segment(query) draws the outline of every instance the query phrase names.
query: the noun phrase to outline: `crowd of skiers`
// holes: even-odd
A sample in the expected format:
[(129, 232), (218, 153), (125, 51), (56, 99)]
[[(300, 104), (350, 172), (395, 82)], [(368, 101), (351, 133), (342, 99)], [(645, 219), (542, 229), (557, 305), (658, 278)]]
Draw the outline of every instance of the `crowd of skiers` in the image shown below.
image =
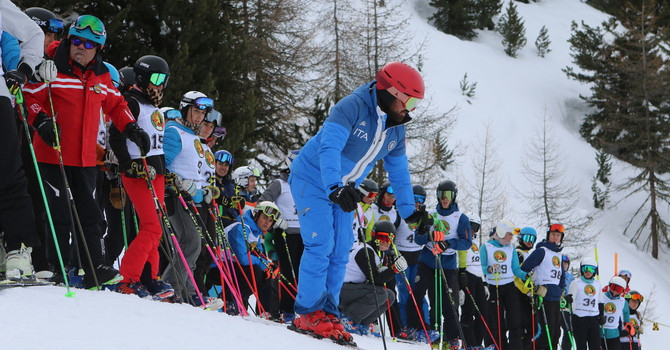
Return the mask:
[[(105, 289), (166, 302), (184, 302), (233, 314), (253, 313), (319, 335), (351, 340), (351, 333), (379, 335), (385, 329), (393, 338), (431, 342), (452, 349), (556, 349), (560, 345), (564, 349), (639, 349), (643, 321), (638, 309), (644, 297), (629, 287), (631, 272), (624, 270), (601, 286), (596, 260), (584, 257), (573, 277), (569, 258), (561, 252), (566, 229), (560, 224), (549, 225), (541, 243), (534, 227), (519, 227), (504, 219), (480, 240), (481, 221), (475, 214), (464, 215), (457, 204), (458, 186), (448, 179), (437, 184), (435, 207), (426, 211), (427, 192), (421, 184), (409, 185), (404, 145), (404, 129), (397, 128), (412, 119), (400, 112), (396, 122), (386, 130), (334, 112), (332, 122), (301, 150), (290, 151), (278, 169), (280, 175), (260, 191), (261, 174), (254, 166), (236, 164), (230, 151), (211, 149), (225, 133), (221, 114), (214, 109), (214, 101), (199, 91), (185, 92), (176, 108), (160, 107), (171, 73), (166, 59), (152, 55), (140, 56), (133, 66), (117, 70), (100, 55), (108, 39), (102, 21), (91, 15), (80, 16), (66, 29), (62, 20), (46, 9), (30, 8), (23, 13), (8, 0), (0, 0), (3, 78), (6, 84), (0, 84), (0, 108), (2, 155), (0, 222), (6, 253), (1, 270), (12, 279), (33, 278), (36, 270), (57, 283), (91, 289)], [(399, 63), (390, 63), (381, 70), (376, 81), (365, 85), (333, 110), (353, 104), (376, 118), (385, 112), (391, 115), (397, 98), (402, 104), (399, 110), (412, 111), (423, 95), (423, 82), (415, 69)], [(368, 132), (388, 154), (385, 159), (390, 181), (379, 186), (351, 159), (351, 175), (329, 170), (319, 145), (334, 141), (327, 135), (348, 124), (349, 137), (368, 143)], [(408, 76), (420, 83), (415, 97), (398, 82)], [(323, 173), (310, 179), (304, 169), (319, 168)], [(373, 156), (350, 153), (347, 158), (363, 157), (374, 166)], [(319, 229), (332, 225), (328, 241)], [(368, 109), (366, 97), (378, 105)], [(331, 192), (323, 193), (322, 179)], [(256, 305), (248, 305), (253, 294)]]

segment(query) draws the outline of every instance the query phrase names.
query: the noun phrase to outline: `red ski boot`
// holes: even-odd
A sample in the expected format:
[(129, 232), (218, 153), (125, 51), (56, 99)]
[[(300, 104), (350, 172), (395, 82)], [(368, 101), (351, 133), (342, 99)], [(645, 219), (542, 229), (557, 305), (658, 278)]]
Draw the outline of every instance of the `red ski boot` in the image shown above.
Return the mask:
[(353, 341), (353, 338), (350, 333), (345, 330), (343, 325), (338, 318), (334, 314), (326, 313), (326, 315), (330, 320), (333, 326), (330, 338), (336, 341), (343, 341), (348, 343)]
[(333, 329), (333, 325), (330, 320), (330, 318), (321, 310), (320, 310), (307, 314), (301, 315), (293, 320), (293, 325), (299, 330), (306, 333), (308, 332), (315, 334), (313, 335), (329, 338)]

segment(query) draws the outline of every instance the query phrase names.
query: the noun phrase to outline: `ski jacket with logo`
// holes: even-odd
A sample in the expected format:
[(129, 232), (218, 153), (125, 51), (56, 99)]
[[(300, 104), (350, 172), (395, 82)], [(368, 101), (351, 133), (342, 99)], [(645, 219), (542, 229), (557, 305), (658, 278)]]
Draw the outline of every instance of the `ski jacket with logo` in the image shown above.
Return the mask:
[[(98, 53), (88, 67), (82, 67), (69, 58), (70, 40), (65, 38), (58, 44), (54, 59), (58, 71), (57, 78), (50, 83), (51, 97), (45, 83), (27, 83), (23, 90), (29, 115), (29, 121), (31, 125), (40, 111), (52, 117), (51, 106), (52, 100), (56, 121), (61, 130), (60, 140), (64, 166), (88, 167), (96, 166), (96, 148), (99, 125), (103, 114), (109, 117), (122, 133), (128, 123), (135, 122), (125, 100), (114, 86), (108, 70)], [(38, 162), (59, 164), (58, 154), (55, 149), (45, 144), (40, 137), (35, 137), (33, 142)]]
[[(545, 258), (545, 248), (555, 253), (561, 252), (562, 248), (557, 246), (555, 243), (551, 243), (544, 240), (537, 244), (535, 249), (527, 258), (522, 265), (521, 268), (524, 272), (529, 272), (542, 264)], [(562, 295), (565, 282), (565, 272), (563, 269), (562, 262), (559, 257), (559, 265), (558, 269), (562, 272), (558, 284), (548, 284), (537, 282), (537, 285), (543, 284), (547, 289), (545, 300), (550, 301), (559, 301)], [(535, 279), (538, 278), (536, 273)]]
[(307, 142), (291, 165), (291, 176), (299, 177), (308, 181), (323, 190), (325, 198), (336, 188), (354, 182), (359, 185), (379, 159), (384, 159), (384, 165), (395, 194), (397, 208), (402, 218), (408, 217), (414, 210), (414, 201), (405, 148), (405, 124), (412, 119), (408, 116), (400, 123), (394, 123), (378, 108), (376, 80), (358, 87), (354, 93), (344, 98), (333, 107), (321, 130)]
[[(450, 250), (458, 251), (471, 249), (472, 245), (472, 237), (469, 233), (471, 230), (469, 218), (465, 214), (461, 214), (456, 228), (456, 237), (448, 240)], [(435, 260), (435, 256), (431, 250), (432, 244), (427, 234), (423, 235), (415, 235), (415, 241), (417, 244), (424, 245), (419, 260), (433, 269), (437, 268)], [(458, 254), (454, 253), (448, 254), (444, 253), (440, 255), (442, 269), (458, 269)], [(460, 211), (456, 202), (448, 209), (444, 209), (437, 203), (436, 211), (439, 216), (447, 217)], [(443, 233), (448, 236), (448, 231)], [(436, 227), (431, 227), (432, 231)]]
[(265, 258), (259, 257), (253, 252), (248, 253), (250, 249), (255, 249), (263, 253), (264, 249), (262, 238), (265, 233), (260, 230), (253, 218), (253, 211), (249, 210), (242, 216), (238, 216), (238, 222), (232, 224), (226, 228), (226, 234), (232, 249), (241, 264), (247, 266), (249, 265), (249, 254), (251, 258), (251, 264), (258, 266), (261, 270), (265, 270), (271, 262)]

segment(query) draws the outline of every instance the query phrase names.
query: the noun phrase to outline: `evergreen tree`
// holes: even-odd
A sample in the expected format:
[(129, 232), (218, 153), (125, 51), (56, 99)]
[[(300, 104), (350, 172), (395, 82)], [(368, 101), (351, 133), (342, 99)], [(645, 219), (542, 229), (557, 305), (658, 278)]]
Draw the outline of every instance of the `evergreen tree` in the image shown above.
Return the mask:
[[(594, 147), (638, 168), (640, 173), (628, 181), (624, 187), (634, 193), (644, 191), (648, 195), (636, 213), (648, 206), (648, 211), (631, 240), (636, 241), (648, 224), (650, 231), (649, 239), (643, 243), (643, 248), (651, 248), (652, 257), (658, 258), (658, 243), (668, 238), (668, 225), (661, 217), (658, 206), (661, 202), (670, 203), (670, 184), (662, 175), (670, 172), (670, 125), (667, 121), (670, 116), (670, 107), (667, 103), (667, 97), (670, 92), (670, 73), (667, 67), (670, 63), (664, 41), (667, 36), (667, 27), (657, 25), (656, 1), (644, 0), (639, 7), (630, 6), (621, 12), (620, 22), (613, 20), (603, 23), (602, 28), (593, 28), (582, 24), (583, 29), (579, 30), (576, 24), (572, 25), (574, 33), (570, 39), (573, 61), (585, 73), (578, 73), (568, 66), (565, 70), (569, 77), (591, 85), (591, 95), (582, 97), (595, 111), (586, 116), (580, 130), (583, 137)], [(624, 27), (619, 30), (618, 23)], [(604, 37), (613, 38), (606, 41)]]
[(476, 0), (475, 4), (476, 16), (476, 28), (480, 29), (495, 30), (495, 24), (493, 18), (499, 14), (501, 10), (502, 6), (501, 0)]
[(447, 34), (453, 35), (461, 39), (470, 40), (477, 36), (476, 29), (478, 25), (477, 7), (474, 0), (431, 0), (430, 5), (436, 8), (437, 10), (430, 19), (437, 29)]
[(539, 34), (535, 42), (535, 45), (537, 50), (538, 56), (544, 58), (551, 50), (548, 46), (552, 43), (549, 39), (548, 30), (545, 25), (541, 29)]
[(498, 31), (503, 37), (502, 42), (505, 52), (508, 56), (516, 58), (518, 51), (526, 45), (527, 41), (525, 37), (525, 29), (524, 22), (518, 13), (517, 8), (513, 1), (510, 1), (505, 13), (502, 16), (498, 24)]
[(611, 159), (611, 155), (599, 150), (596, 155), (596, 159), (598, 166), (598, 170), (592, 181), (592, 189), (593, 193), (594, 207), (603, 210), (607, 204), (609, 199), (610, 184), (609, 177), (611, 174), (612, 164)]

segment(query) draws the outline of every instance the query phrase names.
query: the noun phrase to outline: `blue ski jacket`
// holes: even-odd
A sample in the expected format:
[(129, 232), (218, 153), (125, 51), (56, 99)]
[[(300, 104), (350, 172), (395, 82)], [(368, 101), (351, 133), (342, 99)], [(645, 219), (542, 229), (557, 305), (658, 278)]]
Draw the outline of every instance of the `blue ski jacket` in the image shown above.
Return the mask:
[(13, 36), (7, 32), (3, 32), (0, 41), (0, 46), (2, 53), (2, 63), (6, 72), (17, 68), (20, 61), (20, 48), (19, 41)]
[(307, 142), (291, 165), (291, 175), (305, 179), (322, 190), (326, 198), (336, 188), (354, 181), (358, 186), (368, 174), (379, 159), (383, 159), (389, 180), (394, 190), (397, 208), (402, 218), (408, 217), (415, 209), (405, 145), (405, 124), (412, 119), (408, 116), (400, 123), (392, 123), (378, 106), (376, 80), (358, 87), (354, 93), (344, 98), (333, 107), (321, 130)]
[[(235, 254), (242, 265), (249, 266), (249, 258), (247, 242), (247, 238), (251, 238), (249, 244), (255, 245), (255, 249), (261, 252), (264, 252), (264, 246), (262, 240), (264, 233), (258, 227), (253, 218), (253, 210), (249, 210), (243, 215), (244, 223), (242, 223), (242, 216), (238, 216), (238, 222), (231, 225), (227, 235), (229, 241), (234, 254)], [(257, 266), (262, 270), (266, 270), (268, 265), (272, 262), (264, 258), (260, 258), (250, 251), (251, 263)]]
[[(563, 249), (554, 243), (553, 244), (544, 240), (537, 244), (535, 249), (525, 260), (521, 267), (524, 272), (529, 272), (542, 263), (545, 256), (545, 251), (540, 247), (544, 247), (555, 252), (559, 252)], [(547, 292), (544, 299), (548, 301), (560, 301), (565, 284), (565, 276), (566, 272), (563, 268), (561, 263), (561, 271), (562, 271), (559, 285), (545, 285)]]
[[(469, 250), (472, 246), (472, 237), (469, 233), (471, 230), (469, 218), (465, 214), (461, 214), (457, 228), (458, 238), (447, 240), (451, 248), (457, 250)], [(434, 269), (437, 268), (435, 256), (431, 250), (428, 247), (424, 246), (419, 257), (419, 261)], [(448, 255), (441, 254), (440, 256), (441, 262), (442, 269), (458, 269), (458, 254)], [(440, 215), (448, 216), (459, 210), (457, 203), (455, 203), (448, 209), (444, 209), (438, 203), (436, 209)], [(430, 240), (428, 234), (422, 235), (417, 234), (415, 237), (415, 242), (420, 245), (426, 245)]]

